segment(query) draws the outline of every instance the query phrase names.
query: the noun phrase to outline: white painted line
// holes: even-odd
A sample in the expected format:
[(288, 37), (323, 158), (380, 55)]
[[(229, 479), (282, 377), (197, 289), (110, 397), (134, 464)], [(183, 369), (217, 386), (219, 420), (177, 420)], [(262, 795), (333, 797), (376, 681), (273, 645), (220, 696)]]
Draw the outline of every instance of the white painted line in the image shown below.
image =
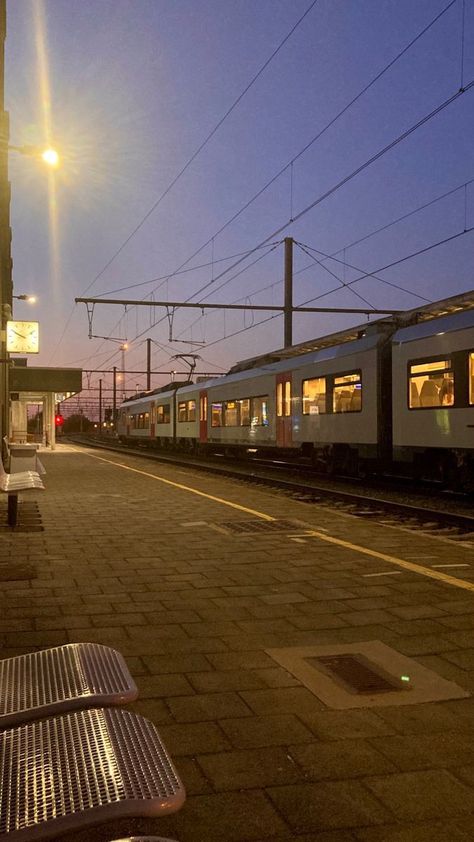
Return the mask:
[(185, 527), (206, 526), (207, 526), (207, 522), (203, 521), (195, 521), (193, 522), (186, 522), (181, 524), (181, 526)]
[(418, 555), (416, 556), (406, 556), (407, 559), (415, 559), (417, 560), (422, 559), (426, 560), (427, 559), (435, 559), (439, 557), (435, 555)]
[(384, 571), (386, 572), (381, 572), (365, 574), (362, 574), (364, 578), (370, 578), (382, 576), (399, 575), (401, 575), (401, 571)]
[(297, 537), (296, 537), (289, 539), (295, 542), (305, 544), (307, 543), (305, 539)]
[(450, 564), (436, 564), (431, 566), (434, 568), (450, 568), (465, 567), (469, 567), (470, 565), (471, 564), (463, 563), (454, 563)]

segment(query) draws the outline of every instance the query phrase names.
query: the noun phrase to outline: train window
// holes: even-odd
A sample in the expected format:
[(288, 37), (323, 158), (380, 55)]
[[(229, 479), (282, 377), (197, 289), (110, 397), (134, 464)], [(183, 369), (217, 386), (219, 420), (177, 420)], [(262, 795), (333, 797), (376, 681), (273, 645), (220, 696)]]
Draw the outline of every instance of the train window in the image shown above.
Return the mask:
[(276, 396), (277, 412), (277, 416), (282, 418), (283, 414), (283, 383), (278, 381), (277, 386)]
[(200, 398), (200, 421), (207, 421), (207, 417), (208, 401), (207, 395), (201, 395)]
[(219, 427), (223, 426), (222, 421), (223, 420), (222, 403), (213, 403), (211, 406), (211, 427)]
[(240, 426), (250, 426), (250, 399), (242, 399), (238, 401), (240, 408)]
[(268, 396), (259, 396), (251, 399), (251, 426), (268, 426)]
[(179, 403), (178, 404), (178, 422), (185, 422), (187, 419), (187, 406), (186, 402), (181, 402)]
[(469, 353), (469, 402), (472, 406), (474, 403), (474, 352)]
[(451, 360), (440, 360), (438, 361), (419, 361), (409, 366), (409, 387), (408, 400), (410, 409), (445, 407), (454, 405), (454, 373), (451, 368)]
[(161, 405), (156, 408), (157, 416), (157, 424), (170, 423), (170, 405)]
[(145, 412), (144, 415), (144, 426), (145, 428), (149, 428), (150, 424), (150, 417), (149, 412)]
[(196, 401), (191, 399), (188, 403), (187, 408), (187, 420), (193, 423), (196, 419)]
[(339, 413), (354, 412), (361, 411), (362, 405), (362, 391), (361, 374), (356, 372), (334, 377), (333, 398), (333, 413)]
[(308, 380), (304, 380), (302, 384), (303, 402), (303, 414), (309, 415), (326, 413), (326, 378), (315, 378)]
[(238, 413), (238, 409), (239, 409), (237, 401), (228, 401), (224, 403), (224, 426), (239, 426)]

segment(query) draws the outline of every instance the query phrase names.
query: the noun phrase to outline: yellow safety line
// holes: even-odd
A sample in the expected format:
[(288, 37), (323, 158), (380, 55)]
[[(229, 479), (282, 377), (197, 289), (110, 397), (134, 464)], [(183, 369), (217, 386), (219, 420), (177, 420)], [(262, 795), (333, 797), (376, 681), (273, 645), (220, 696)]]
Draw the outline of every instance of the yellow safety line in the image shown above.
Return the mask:
[[(422, 575), (474, 593), (474, 582), (468, 582), (442, 572), (408, 561), (379, 552), (317, 531), (308, 530), (301, 533), (301, 537), (314, 537), (326, 542), (366, 555), (373, 557)], [(275, 521), (275, 518), (259, 511), (237, 504), (192, 488), (185, 485), (168, 480), (156, 475), (83, 451), (77, 451), (100, 461), (146, 476), (163, 483), (208, 499), (213, 501), (254, 515), (266, 521)]]
[[(90, 457), (124, 469), (153, 479), (181, 490), (183, 490), (227, 506), (253, 515), (267, 521), (274, 521), (276, 518), (247, 507), (234, 503), (187, 486), (141, 470), (116, 462), (112, 460), (99, 457), (90, 453), (84, 453)], [(77, 451), (83, 453), (85, 451)]]
[(437, 570), (424, 567), (418, 564), (395, 557), (364, 547), (312, 530), (305, 533), (307, 537), (311, 536), (330, 543), (379, 559), (406, 569), (466, 590), (474, 592), (474, 583), (461, 580), (448, 574), (442, 573)]

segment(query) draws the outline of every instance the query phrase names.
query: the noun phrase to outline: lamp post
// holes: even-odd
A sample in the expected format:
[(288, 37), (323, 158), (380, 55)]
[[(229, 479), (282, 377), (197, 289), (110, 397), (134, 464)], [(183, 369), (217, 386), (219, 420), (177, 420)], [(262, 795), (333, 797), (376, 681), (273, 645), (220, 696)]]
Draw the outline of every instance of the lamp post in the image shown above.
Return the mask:
[(0, 439), (9, 434), (9, 359), (6, 349), (6, 323), (12, 316), (12, 298), (31, 301), (33, 297), (21, 295), (13, 297), (11, 242), (10, 210), (11, 190), (8, 174), (8, 151), (16, 151), (23, 155), (38, 158), (51, 167), (59, 167), (60, 159), (58, 154), (54, 149), (35, 146), (18, 146), (9, 144), (9, 115), (5, 108), (5, 45), (7, 21), (6, 0), (0, 0)]

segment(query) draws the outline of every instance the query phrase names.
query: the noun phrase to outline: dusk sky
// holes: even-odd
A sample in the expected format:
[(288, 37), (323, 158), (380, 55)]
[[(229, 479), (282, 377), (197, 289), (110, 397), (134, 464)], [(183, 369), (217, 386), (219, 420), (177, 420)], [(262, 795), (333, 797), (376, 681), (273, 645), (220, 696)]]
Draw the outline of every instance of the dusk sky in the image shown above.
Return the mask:
[[(283, 300), (283, 245), (275, 245), (288, 235), (310, 249), (295, 248), (294, 303), (333, 307), (411, 308), (474, 288), (473, 233), (474, 213), (474, 86), (445, 106), (446, 101), (474, 80), (474, 0), (292, 0), (10, 0), (7, 5), (6, 96), (13, 145), (53, 143), (63, 159), (61, 168), (49, 174), (33, 159), (11, 154), (14, 294), (35, 293), (40, 299), (35, 307), (15, 300), (14, 317), (40, 320), (41, 354), (29, 364), (82, 366), (85, 370), (121, 366), (119, 342), (89, 338), (85, 305), (74, 305), (75, 296), (280, 304)], [(182, 310), (175, 313), (171, 331), (163, 309), (95, 306), (92, 333), (129, 341), (126, 369), (144, 369), (146, 337), (153, 338), (153, 367), (164, 372), (183, 368), (172, 355), (192, 352), (200, 354), (199, 371), (222, 372), (241, 359), (283, 346), (283, 317), (265, 313)], [(294, 316), (294, 343), (365, 321), (363, 315), (312, 314)], [(441, 105), (435, 115), (309, 211), (304, 210)], [(285, 39), (288, 38), (170, 190), (173, 181)], [(338, 119), (333, 119), (413, 41), (413, 45)], [(388, 268), (382, 268), (455, 235), (455, 239)], [(281, 175), (228, 226), (234, 216), (282, 170)], [(128, 376), (128, 393), (145, 384), (144, 376)], [(377, 274), (344, 288), (345, 284), (369, 272)], [(155, 387), (171, 379), (165, 373), (152, 381)]]

